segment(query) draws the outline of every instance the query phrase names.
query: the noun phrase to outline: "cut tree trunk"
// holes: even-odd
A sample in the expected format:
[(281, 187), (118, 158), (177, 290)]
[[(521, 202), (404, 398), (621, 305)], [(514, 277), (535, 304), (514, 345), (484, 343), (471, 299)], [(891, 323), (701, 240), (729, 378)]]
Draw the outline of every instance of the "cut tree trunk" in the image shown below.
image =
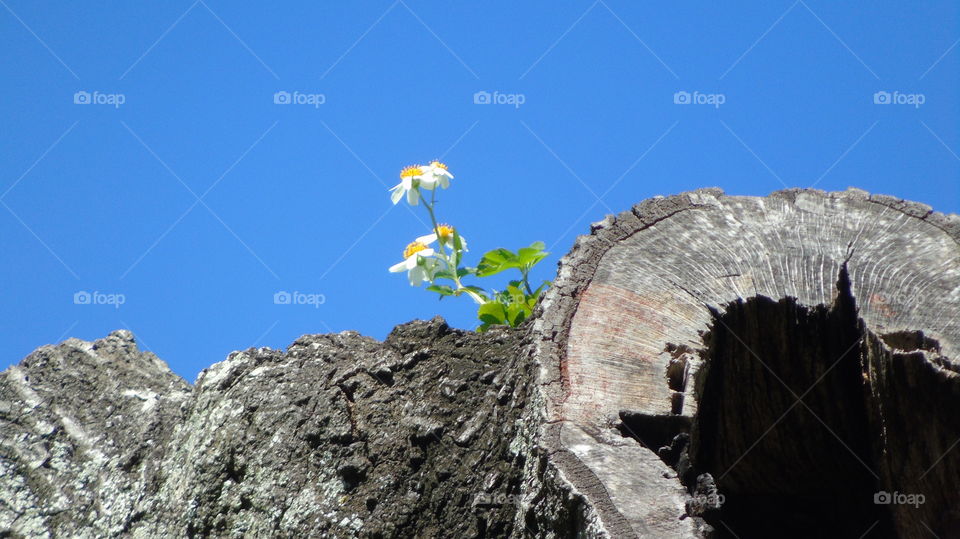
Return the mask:
[(861, 537), (919, 537), (931, 532), (943, 538), (960, 536), (960, 217), (933, 212), (929, 206), (854, 190), (832, 193), (810, 190), (785, 190), (766, 197), (725, 196), (719, 189), (704, 189), (676, 196), (654, 198), (596, 224), (562, 261), (556, 284), (544, 299), (533, 330), (545, 410), (543, 444), (557, 470), (582, 497), (592, 529), (617, 537)]

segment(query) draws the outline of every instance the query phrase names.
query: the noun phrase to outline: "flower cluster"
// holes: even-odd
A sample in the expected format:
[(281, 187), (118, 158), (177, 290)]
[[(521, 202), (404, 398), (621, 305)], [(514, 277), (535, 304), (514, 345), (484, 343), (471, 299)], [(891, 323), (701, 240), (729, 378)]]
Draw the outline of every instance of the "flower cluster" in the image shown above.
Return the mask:
[[(441, 247), (454, 248), (454, 240), (455, 230), (449, 224), (438, 224), (435, 232), (417, 238), (406, 247), (403, 253), (403, 261), (390, 267), (389, 272), (398, 272), (407, 271), (411, 286), (417, 286), (424, 281), (433, 281), (437, 271), (440, 267), (440, 260), (435, 258), (437, 251), (429, 245), (438, 242)], [(459, 239), (462, 252), (467, 250), (465, 238), (460, 235)]]
[(447, 165), (437, 161), (433, 161), (428, 165), (414, 165), (404, 168), (400, 174), (401, 182), (391, 189), (391, 201), (396, 205), (405, 193), (408, 203), (412, 205), (418, 205), (420, 194), (420, 189), (433, 190), (438, 186), (444, 189), (448, 188), (453, 175), (449, 173)]
[(432, 258), (434, 254), (434, 249), (428, 247), (428, 245), (420, 241), (414, 241), (409, 244), (404, 251), (403, 255), (404, 259), (403, 261), (390, 267), (389, 272), (398, 272), (407, 271), (409, 280), (411, 285), (416, 286), (421, 283), (419, 282), (432, 280), (437, 268), (437, 263), (436, 259)]
[[(546, 256), (541, 242), (537, 242), (514, 253), (503, 248), (485, 253), (477, 267), (461, 267), (461, 260), (467, 249), (467, 241), (454, 226), (437, 222), (434, 208), (437, 191), (449, 188), (453, 176), (446, 165), (438, 161), (433, 161), (426, 165), (412, 165), (401, 170), (399, 183), (391, 189), (391, 201), (396, 204), (405, 197), (410, 206), (419, 206), (421, 199), (429, 215), (432, 226), (431, 232), (410, 242), (403, 251), (403, 260), (388, 269), (395, 273), (406, 272), (411, 286), (418, 286), (424, 282), (429, 282), (428, 290), (438, 293), (440, 297), (466, 295), (479, 304), (478, 317), (481, 321), (480, 331), (494, 324), (505, 324), (516, 326), (531, 314), (536, 301), (549, 282), (545, 282), (535, 290), (530, 287), (528, 278), (531, 268)], [(507, 269), (518, 269), (523, 279), (510, 282), (505, 290), (488, 292), (480, 287), (464, 284), (462, 279), (468, 276), (483, 277), (496, 274)], [(440, 280), (449, 280), (450, 284), (440, 284)], [(430, 192), (429, 199), (423, 195), (425, 191)]]

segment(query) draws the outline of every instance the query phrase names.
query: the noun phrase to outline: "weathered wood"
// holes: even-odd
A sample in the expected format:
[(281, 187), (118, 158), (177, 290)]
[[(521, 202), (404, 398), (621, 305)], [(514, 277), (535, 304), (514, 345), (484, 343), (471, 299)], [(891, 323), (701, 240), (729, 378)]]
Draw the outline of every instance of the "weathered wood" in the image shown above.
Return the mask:
[[(545, 442), (563, 476), (585, 497), (599, 528), (614, 536), (704, 536), (712, 523), (718, 535), (748, 537), (780, 527), (784, 535), (833, 530), (908, 537), (933, 531), (944, 537), (959, 534), (960, 482), (960, 367), (960, 217), (936, 213), (928, 206), (852, 189), (845, 192), (788, 190), (761, 197), (726, 196), (718, 189), (707, 189), (649, 200), (595, 225), (562, 261), (556, 284), (544, 299), (534, 331), (546, 417)], [(923, 494), (924, 504), (874, 504), (874, 493)], [(718, 506), (700, 496), (715, 481), (727, 504)]]

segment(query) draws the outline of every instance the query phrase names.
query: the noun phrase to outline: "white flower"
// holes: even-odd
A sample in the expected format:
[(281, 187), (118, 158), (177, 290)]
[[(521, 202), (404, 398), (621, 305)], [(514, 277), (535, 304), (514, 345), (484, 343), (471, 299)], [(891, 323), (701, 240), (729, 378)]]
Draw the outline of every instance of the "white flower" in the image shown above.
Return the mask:
[[(412, 205), (418, 205), (419, 199), (419, 188), (422, 184), (423, 188), (432, 189), (435, 182), (432, 175), (429, 178), (425, 177), (424, 167), (416, 165), (404, 168), (400, 174), (401, 182), (391, 189), (391, 200), (393, 204), (397, 204), (402, 196), (406, 193), (408, 203)], [(429, 187), (425, 184), (429, 183)]]
[(418, 286), (423, 281), (432, 281), (434, 275), (438, 266), (438, 261), (432, 257), (434, 254), (434, 249), (429, 248), (425, 243), (418, 241), (414, 241), (407, 246), (403, 254), (405, 260), (390, 267), (389, 272), (398, 272), (407, 271), (409, 281), (412, 286)]
[[(453, 247), (454, 228), (447, 224), (438, 224), (436, 232), (416, 238), (416, 242), (426, 245), (428, 245), (439, 239), (439, 243), (442, 245), (449, 245)], [(460, 236), (460, 240), (463, 251), (468, 251), (466, 239), (462, 236)]]
[(444, 189), (448, 188), (450, 184), (449, 180), (455, 178), (448, 170), (447, 165), (438, 161), (432, 161), (429, 165), (422, 167), (424, 178), (422, 185), (427, 189), (432, 189), (438, 184)]

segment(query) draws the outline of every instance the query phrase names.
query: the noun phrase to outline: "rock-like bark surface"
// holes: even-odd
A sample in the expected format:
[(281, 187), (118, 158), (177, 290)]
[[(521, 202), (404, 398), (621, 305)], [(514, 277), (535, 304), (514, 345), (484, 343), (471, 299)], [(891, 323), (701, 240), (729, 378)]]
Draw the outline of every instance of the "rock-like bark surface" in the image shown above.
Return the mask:
[(73, 339), (37, 350), (0, 379), (0, 535), (31, 537), (201, 537), (205, 536), (370, 537), (495, 537), (518, 535), (521, 475), (531, 451), (519, 418), (527, 406), (532, 367), (522, 350), (523, 332), (496, 330), (484, 335), (452, 330), (439, 319), (399, 326), (384, 343), (350, 333), (302, 336), (285, 352), (262, 348), (238, 352), (201, 373), (192, 388), (151, 354), (138, 352), (132, 334), (121, 330), (93, 343)]
[(141, 504), (164, 474), (162, 459), (191, 388), (154, 355), (137, 351), (130, 332), (116, 331), (107, 338), (91, 343), (72, 338), (57, 346), (43, 346), (0, 377), (0, 532), (22, 537), (117, 535), (128, 530)]
[(152, 354), (138, 351), (133, 335), (123, 330), (91, 343), (74, 339), (41, 348), (0, 376), (0, 537), (861, 537), (960, 536), (960, 365), (960, 218), (935, 213), (925, 206), (853, 190), (839, 194), (794, 189), (763, 197), (734, 197), (710, 189), (647, 201), (594, 225), (562, 261), (556, 283), (525, 327), (479, 334), (451, 329), (440, 319), (399, 325), (383, 343), (352, 332), (301, 337), (284, 352), (264, 348), (235, 352), (188, 384)]

